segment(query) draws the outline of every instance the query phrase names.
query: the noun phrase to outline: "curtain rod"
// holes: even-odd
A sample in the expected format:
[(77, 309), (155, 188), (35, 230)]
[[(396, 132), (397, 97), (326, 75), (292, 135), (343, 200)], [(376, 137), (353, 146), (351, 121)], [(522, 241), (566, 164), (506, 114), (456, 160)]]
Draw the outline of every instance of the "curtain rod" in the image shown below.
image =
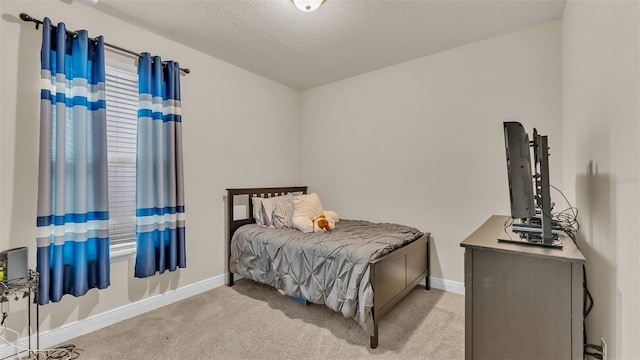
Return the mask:
[[(107, 43), (105, 41), (104, 45), (113, 49), (135, 56), (139, 58), (143, 58), (141, 54), (121, 47)], [(29, 22), (34, 22), (37, 30), (39, 27), (44, 22), (34, 18), (22, 12), (19, 16), (22, 21)], [(191, 73), (189, 68), (180, 68), (181, 71), (187, 74)], [(75, 34), (75, 32), (71, 31), (67, 31), (68, 34)], [(95, 38), (89, 38), (90, 40), (95, 41)], [(54, 27), (56, 26), (51, 25)]]

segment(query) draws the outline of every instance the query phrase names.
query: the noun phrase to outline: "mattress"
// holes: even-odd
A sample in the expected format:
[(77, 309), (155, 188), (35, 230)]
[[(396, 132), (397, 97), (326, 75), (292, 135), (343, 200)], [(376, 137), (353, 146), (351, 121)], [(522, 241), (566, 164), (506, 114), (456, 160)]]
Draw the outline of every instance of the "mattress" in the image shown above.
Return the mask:
[(275, 229), (253, 224), (240, 227), (233, 235), (230, 250), (230, 268), (233, 273), (274, 287), (287, 295), (303, 298), (313, 303), (322, 304), (358, 322), (369, 334), (373, 336), (373, 318), (371, 312), (373, 305), (373, 290), (370, 282), (369, 261), (383, 256), (420, 238), (424, 234), (413, 227), (388, 223), (375, 223), (359, 220), (340, 220), (333, 231), (317, 233), (303, 233), (294, 229)]

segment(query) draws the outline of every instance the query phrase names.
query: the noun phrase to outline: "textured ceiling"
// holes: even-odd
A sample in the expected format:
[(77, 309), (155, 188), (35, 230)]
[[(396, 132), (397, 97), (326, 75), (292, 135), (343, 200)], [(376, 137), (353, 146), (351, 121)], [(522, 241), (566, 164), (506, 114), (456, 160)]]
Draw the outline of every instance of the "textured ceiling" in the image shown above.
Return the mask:
[(278, 82), (303, 90), (501, 34), (560, 18), (564, 8), (565, 0), (517, 0), (499, 1), (477, 0), (328, 0), (318, 10), (308, 13), (301, 12), (288, 0), (212, 0), (208, 1), (112, 0), (99, 0), (95, 8)]

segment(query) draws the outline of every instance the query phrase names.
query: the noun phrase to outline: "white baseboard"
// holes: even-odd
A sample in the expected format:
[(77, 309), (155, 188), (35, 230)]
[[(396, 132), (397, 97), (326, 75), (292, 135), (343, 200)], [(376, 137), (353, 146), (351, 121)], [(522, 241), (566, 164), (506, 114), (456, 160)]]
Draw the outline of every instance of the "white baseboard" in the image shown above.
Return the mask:
[[(463, 295), (465, 294), (464, 283), (455, 281), (437, 278), (432, 276), (431, 279), (431, 287), (442, 290)], [(420, 283), (423, 285), (425, 284), (424, 280)]]
[[(226, 284), (227, 275), (223, 274), (218, 276), (195, 283), (181, 287), (175, 290), (152, 296), (90, 317), (67, 324), (55, 329), (44, 331), (40, 333), (40, 348), (43, 349), (62, 343), (74, 338), (127, 319), (190, 297)], [(4, 359), (15, 355), (16, 352), (14, 346), (7, 344), (2, 344), (0, 347), (0, 359)], [(28, 346), (28, 337), (23, 337), (18, 342), (18, 347), (26, 349)], [(35, 348), (35, 339), (32, 338), (32, 344)]]
[[(149, 297), (93, 316), (64, 325), (58, 328), (41, 332), (40, 337), (40, 348), (44, 349), (67, 341), (74, 338), (116, 323), (190, 297), (226, 284), (229, 274), (223, 274), (215, 277), (182, 287), (175, 290)], [(431, 277), (431, 287), (438, 289), (464, 295), (464, 283)], [(0, 347), (0, 359), (8, 358), (16, 354), (14, 346), (3, 343)], [(18, 347), (26, 349), (28, 346), (28, 337), (23, 337), (18, 342)], [(235, 279), (240, 280), (241, 276), (235, 275)], [(421, 285), (425, 286), (425, 280), (421, 280)], [(32, 344), (35, 344), (35, 339), (32, 339)]]

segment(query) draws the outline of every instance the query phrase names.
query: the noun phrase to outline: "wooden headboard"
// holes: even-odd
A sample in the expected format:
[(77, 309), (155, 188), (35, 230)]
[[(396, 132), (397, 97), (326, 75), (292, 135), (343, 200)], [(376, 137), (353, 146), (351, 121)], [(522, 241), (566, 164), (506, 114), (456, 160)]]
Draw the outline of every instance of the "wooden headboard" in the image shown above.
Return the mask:
[[(253, 203), (250, 198), (257, 197), (272, 197), (291, 193), (306, 194), (308, 186), (294, 186), (292, 187), (279, 187), (257, 188), (227, 188), (227, 226), (229, 233), (227, 241), (228, 261), (230, 256), (230, 246), (233, 235), (238, 228), (247, 224), (255, 223), (255, 220), (253, 216)], [(234, 220), (234, 205), (236, 200), (235, 197), (242, 195), (248, 195), (248, 209), (247, 218), (245, 219)], [(230, 280), (230, 284), (234, 284), (232, 278)], [(229, 273), (231, 274), (229, 267), (228, 269)]]

